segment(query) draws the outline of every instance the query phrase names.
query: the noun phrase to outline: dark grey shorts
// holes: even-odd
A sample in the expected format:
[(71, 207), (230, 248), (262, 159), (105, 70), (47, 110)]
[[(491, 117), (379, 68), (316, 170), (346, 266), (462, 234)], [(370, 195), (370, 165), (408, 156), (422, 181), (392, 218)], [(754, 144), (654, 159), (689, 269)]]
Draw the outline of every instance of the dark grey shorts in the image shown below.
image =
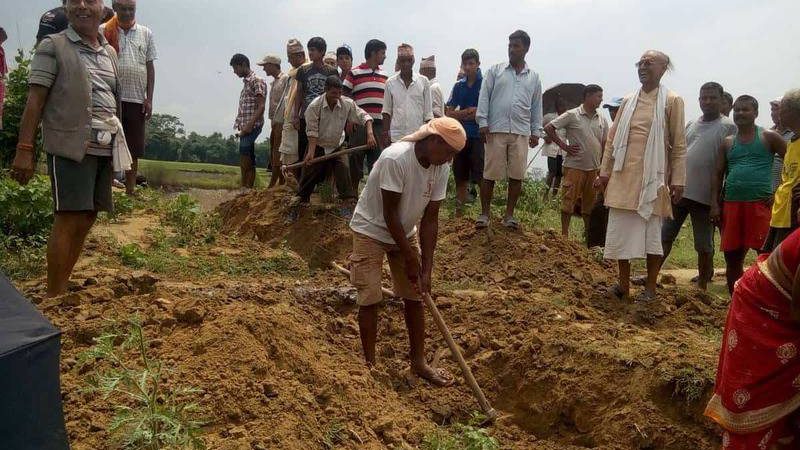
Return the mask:
[(708, 253), (714, 254), (714, 227), (710, 220), (710, 206), (685, 198), (679, 201), (677, 205), (673, 205), (673, 219), (665, 218), (662, 229), (662, 242), (667, 243), (672, 243), (677, 237), (688, 215), (691, 219), (694, 237), (694, 247), (697, 252)]
[(87, 155), (79, 162), (53, 155), (47, 155), (47, 161), (55, 212), (82, 211), (113, 211), (112, 188), (112, 158), (99, 156)]

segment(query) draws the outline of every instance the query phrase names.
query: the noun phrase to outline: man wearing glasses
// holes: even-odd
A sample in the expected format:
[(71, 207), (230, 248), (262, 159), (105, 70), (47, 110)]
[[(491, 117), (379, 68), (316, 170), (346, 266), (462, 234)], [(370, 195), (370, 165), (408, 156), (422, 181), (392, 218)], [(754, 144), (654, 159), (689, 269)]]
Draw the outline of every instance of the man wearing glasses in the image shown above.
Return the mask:
[(610, 290), (615, 297), (622, 298), (629, 296), (630, 280), (630, 259), (647, 259), (647, 279), (644, 292), (639, 296), (639, 300), (652, 300), (655, 295), (656, 281), (663, 252), (661, 240), (662, 218), (672, 216), (672, 203), (681, 200), (686, 176), (686, 150), (683, 99), (660, 83), (662, 78), (672, 66), (669, 57), (663, 52), (652, 50), (644, 53), (636, 65), (641, 86), (631, 95), (625, 98), (610, 130), (598, 177), (594, 186), (605, 191), (605, 205), (610, 207), (604, 257), (619, 261), (619, 283)]

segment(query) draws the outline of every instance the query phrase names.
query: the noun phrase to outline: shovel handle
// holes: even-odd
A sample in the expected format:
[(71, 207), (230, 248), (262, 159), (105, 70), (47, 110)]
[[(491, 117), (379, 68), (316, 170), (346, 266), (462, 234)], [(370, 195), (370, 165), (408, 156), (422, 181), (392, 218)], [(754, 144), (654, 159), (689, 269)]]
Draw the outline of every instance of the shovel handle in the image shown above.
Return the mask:
[[(363, 145), (344, 149), (339, 151), (335, 151), (329, 154), (318, 157), (310, 160), (307, 165), (309, 165), (321, 162), (352, 153), (359, 151), (366, 150), (370, 148), (368, 145)], [(302, 167), (307, 164), (303, 161), (302, 161), (287, 165), (281, 165), (281, 170), (285, 172), (286, 171)]]
[[(451, 334), (439, 311), (430, 295), (427, 293), (423, 295), (424, 303), (433, 317), (437, 327), (443, 336), (451, 352), (455, 357), (464, 377), (473, 393), (488, 421), (494, 420), (498, 415), (497, 411), (490, 405), (465, 360), (458, 346), (453, 339)], [(332, 262), (332, 266), (338, 271), (350, 277), (350, 271), (334, 262)], [(386, 288), (382, 288), (383, 294), (391, 297), (395, 296), (393, 292)]]

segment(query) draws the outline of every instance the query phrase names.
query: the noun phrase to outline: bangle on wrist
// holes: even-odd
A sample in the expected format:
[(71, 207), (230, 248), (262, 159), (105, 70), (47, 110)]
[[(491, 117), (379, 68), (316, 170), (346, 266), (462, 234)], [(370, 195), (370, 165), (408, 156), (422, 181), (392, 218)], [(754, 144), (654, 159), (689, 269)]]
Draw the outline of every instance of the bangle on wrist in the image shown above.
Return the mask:
[(31, 144), (18, 143), (16, 147), (17, 152), (18, 151), (27, 151), (32, 152), (34, 148), (35, 147)]

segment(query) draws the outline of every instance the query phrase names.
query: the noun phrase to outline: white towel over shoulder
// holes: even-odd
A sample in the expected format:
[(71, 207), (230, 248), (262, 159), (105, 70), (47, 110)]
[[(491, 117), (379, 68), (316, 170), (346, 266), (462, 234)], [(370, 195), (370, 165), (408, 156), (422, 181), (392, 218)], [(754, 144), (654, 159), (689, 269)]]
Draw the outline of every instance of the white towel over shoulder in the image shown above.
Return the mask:
[[(645, 150), (643, 169), (643, 179), (637, 211), (645, 220), (649, 219), (653, 212), (659, 189), (664, 185), (666, 160), (665, 137), (667, 88), (663, 84), (659, 86), (652, 123)], [(641, 89), (640, 87), (626, 103), (624, 109), (620, 112), (621, 116), (613, 142), (613, 154), (614, 162), (613, 171), (617, 172), (622, 170), (627, 152), (627, 146), (630, 129), (630, 123), (640, 95)]]

